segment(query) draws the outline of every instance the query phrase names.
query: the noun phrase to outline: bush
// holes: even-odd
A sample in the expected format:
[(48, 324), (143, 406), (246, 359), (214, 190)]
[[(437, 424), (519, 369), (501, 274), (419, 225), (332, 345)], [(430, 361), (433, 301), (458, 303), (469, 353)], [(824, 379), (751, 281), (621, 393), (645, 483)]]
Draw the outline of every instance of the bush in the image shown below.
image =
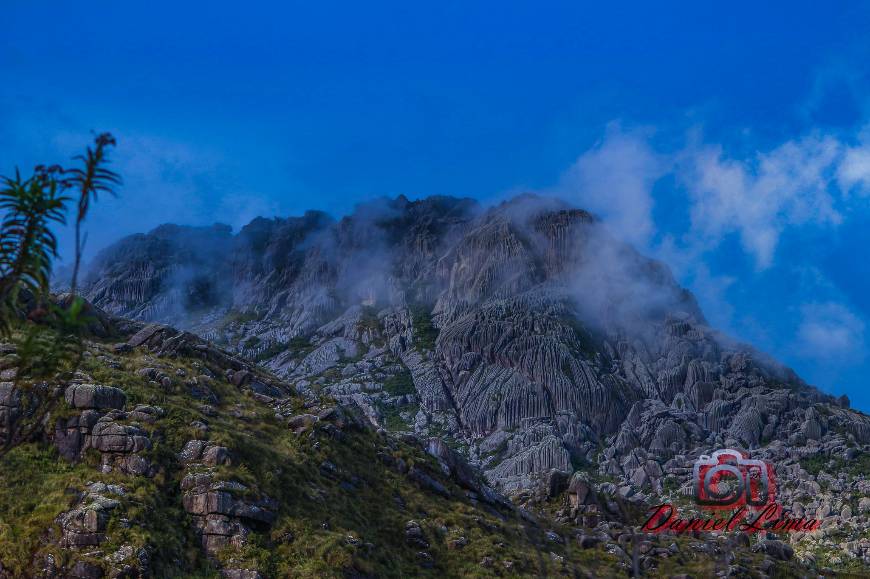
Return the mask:
[(386, 392), (394, 396), (398, 396), (417, 393), (414, 384), (413, 379), (410, 373), (407, 369), (403, 369), (401, 372), (386, 379), (383, 386)]
[(414, 333), (414, 345), (419, 348), (431, 350), (435, 348), (435, 344), (440, 331), (434, 326), (431, 316), (431, 311), (425, 306), (418, 304), (410, 308)]

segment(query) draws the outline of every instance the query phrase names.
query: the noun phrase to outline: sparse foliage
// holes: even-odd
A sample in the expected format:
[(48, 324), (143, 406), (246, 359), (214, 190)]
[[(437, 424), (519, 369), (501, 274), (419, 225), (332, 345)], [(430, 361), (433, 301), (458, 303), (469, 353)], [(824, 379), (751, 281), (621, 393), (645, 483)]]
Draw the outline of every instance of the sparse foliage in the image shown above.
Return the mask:
[(51, 224), (65, 224), (65, 203), (69, 198), (62, 196), (62, 187), (57, 178), (60, 169), (38, 167), (32, 177), (23, 180), (17, 170), (14, 178), (3, 177), (3, 188), (0, 192), (0, 211), (4, 212), (0, 235), (0, 332), (9, 335), (12, 321), (18, 314), (22, 289), (34, 296), (40, 296), (48, 291), (52, 262), (57, 253), (57, 240), (51, 229)]
[[(23, 179), (17, 170), (14, 177), (3, 177), (0, 193), (0, 212), (3, 216), (0, 226), (0, 336), (11, 337), (14, 326), (27, 314), (33, 322), (21, 328), (22, 339), (20, 345), (23, 368), (33, 375), (47, 375), (65, 365), (74, 370), (81, 361), (84, 329), (89, 323), (84, 301), (76, 295), (77, 281), (84, 244), (81, 234), (81, 227), (92, 202), (102, 193), (115, 194), (114, 187), (122, 182), (117, 174), (105, 168), (107, 149), (117, 143), (109, 132), (96, 135), (94, 145), (73, 159), (81, 162), (81, 167), (66, 169), (56, 166), (38, 166), (31, 177)], [(52, 264), (57, 255), (57, 239), (51, 227), (65, 224), (66, 204), (72, 199), (64, 194), (71, 191), (77, 194), (74, 264), (72, 275), (70, 297), (61, 305), (51, 304), (48, 298)]]
[(75, 249), (74, 262), (70, 290), (71, 298), (75, 299), (76, 295), (79, 269), (86, 239), (81, 237), (81, 226), (87, 215), (92, 198), (96, 201), (100, 192), (115, 195), (115, 187), (121, 184), (120, 175), (104, 167), (108, 163), (107, 152), (108, 148), (116, 145), (116, 141), (110, 133), (101, 133), (95, 139), (95, 147), (88, 147), (85, 154), (76, 156), (75, 160), (82, 162), (83, 167), (66, 170), (64, 185), (76, 191), (78, 195), (77, 213), (75, 227)]

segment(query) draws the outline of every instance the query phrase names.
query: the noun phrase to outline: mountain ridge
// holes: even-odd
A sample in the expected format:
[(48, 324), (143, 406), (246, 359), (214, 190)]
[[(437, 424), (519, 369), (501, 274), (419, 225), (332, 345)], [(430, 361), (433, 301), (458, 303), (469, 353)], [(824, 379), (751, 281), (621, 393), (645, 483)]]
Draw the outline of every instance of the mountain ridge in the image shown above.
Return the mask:
[[(779, 363), (710, 329), (692, 294), (677, 284), (667, 267), (611, 237), (591, 214), (558, 200), (525, 195), (486, 209), (469, 199), (438, 197), (409, 202), (405, 197), (373, 201), (338, 221), (315, 211), (296, 218), (256, 220), (232, 236), (225, 228), (159, 228), (144, 237), (128, 238), (99, 256), (86, 281), (87, 298), (112, 313), (153, 321), (187, 322), (191, 330), (256, 360), (303, 389), (312, 388), (362, 405), (376, 424), (398, 406), (408, 429), (422, 435), (449, 433), (496, 485), (515, 491), (532, 486), (534, 478), (551, 470), (572, 472), (574, 463), (589, 463), (604, 437), (618, 436), (626, 417), (652, 400), (693, 409), (712, 440), (730, 438), (747, 448), (760, 444), (768, 418), (746, 420), (739, 408), (740, 388), (790, 388), (805, 406), (818, 401), (835, 402)], [(378, 387), (386, 378), (408, 372), (414, 389), (401, 400)], [(684, 424), (685, 440), (700, 442)], [(495, 460), (483, 456), (506, 446)]]
[[(135, 519), (147, 537), (104, 526), (118, 508), (103, 488), (67, 482), (79, 490), (77, 503), (63, 506), (55, 479), (41, 482), (59, 511), (25, 533), (45, 567), (97, 577), (108, 555), (126, 561), (132, 552), (163, 566), (161, 535), (174, 536), (171, 553), (197, 543), (184, 568), (217, 570), (227, 577), (260, 578), (291, 570), (304, 576), (397, 576), (403, 573), (498, 576), (547, 574), (601, 575), (698, 573), (743, 576), (857, 570), (870, 563), (870, 417), (803, 382), (792, 370), (710, 328), (693, 296), (677, 284), (667, 267), (613, 238), (591, 214), (558, 201), (524, 196), (487, 209), (457, 198), (379, 200), (338, 221), (318, 212), (287, 219), (258, 219), (235, 235), (225, 226), (198, 228), (170, 226), (127, 238), (100, 254), (82, 286), (99, 321), (80, 376), (37, 385), (10, 368), (0, 394), (0, 431), (9, 450), (0, 459), (18, 465), (23, 452), (61, 477), (86, 477), (90, 466), (103, 469), (109, 483), (155, 498), (149, 512), (170, 512), (191, 526), (187, 532), (165, 521), (154, 527)], [(694, 513), (692, 466), (716, 449), (737, 449), (776, 468), (776, 500), (791, 512), (823, 522), (817, 531), (758, 537), (656, 534), (637, 531), (649, 506), (667, 502)], [(382, 496), (419, 497), (413, 508), (399, 500), (381, 513), (369, 513), (354, 503), (362, 489)], [(479, 509), (503, 521), (472, 540), (466, 534)], [(322, 497), (336, 529), (316, 526)], [(376, 543), (403, 550), (400, 561), (390, 561)], [(33, 538), (48, 526), (59, 540), (40, 543)], [(148, 575), (150, 567), (127, 562), (133, 576)], [(72, 541), (98, 542), (98, 557)], [(4, 366), (17, 365), (14, 349), (5, 348)], [(94, 522), (84, 518), (89, 509), (102, 512)], [(95, 398), (113, 407), (93, 410)]]

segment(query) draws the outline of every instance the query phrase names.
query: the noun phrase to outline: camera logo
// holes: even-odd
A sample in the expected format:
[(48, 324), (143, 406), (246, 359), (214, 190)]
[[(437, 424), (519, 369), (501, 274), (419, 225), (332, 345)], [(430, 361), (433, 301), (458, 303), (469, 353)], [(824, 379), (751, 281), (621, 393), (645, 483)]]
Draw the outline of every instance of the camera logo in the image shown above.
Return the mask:
[[(751, 459), (743, 452), (731, 449), (717, 450), (711, 455), (701, 455), (693, 466), (695, 497), (700, 506), (718, 511), (701, 517), (695, 513), (686, 517), (681, 516), (677, 507), (670, 503), (663, 503), (651, 508), (649, 516), (641, 528), (650, 532), (733, 532), (754, 533), (759, 531), (776, 532), (814, 532), (821, 527), (822, 520), (801, 516), (796, 518), (775, 501), (775, 470), (771, 464), (761, 460)], [(729, 515), (717, 509), (731, 510)]]
[(751, 459), (740, 451), (729, 449), (715, 451), (711, 456), (701, 455), (694, 464), (693, 473), (693, 481), (695, 488), (695, 497), (698, 504), (711, 508), (731, 509), (737, 507), (763, 507), (775, 501), (775, 473), (772, 465), (761, 460)]

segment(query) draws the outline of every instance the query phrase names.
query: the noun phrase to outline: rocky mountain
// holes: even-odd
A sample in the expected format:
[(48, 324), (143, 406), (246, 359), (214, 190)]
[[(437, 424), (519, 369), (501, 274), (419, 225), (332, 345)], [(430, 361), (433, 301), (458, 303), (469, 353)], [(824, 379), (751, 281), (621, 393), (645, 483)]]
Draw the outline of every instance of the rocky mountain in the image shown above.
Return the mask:
[(691, 492), (688, 473), (694, 459), (717, 448), (740, 448), (777, 463), (783, 500), (803, 512), (823, 514), (835, 530), (799, 538), (801, 560), (817, 557), (870, 563), (867, 468), (837, 473), (836, 465), (863, 464), (870, 451), (870, 417), (849, 409), (847, 399), (823, 394), (772, 359), (711, 329), (691, 294), (677, 284), (667, 268), (610, 236), (591, 214), (555, 200), (523, 196), (487, 209), (470, 200), (438, 196), (413, 202), (402, 197), (371, 202), (338, 221), (318, 211), (287, 219), (256, 219), (236, 234), (224, 226), (198, 228), (168, 225), (120, 241), (94, 259), (86, 284), (88, 299), (113, 315), (182, 327), (238, 357), (259, 363), (308, 401), (328, 399), (358, 410), (370, 426), (422, 440), (437, 440), (483, 474), (487, 485), (523, 504), (535, 503), (582, 479), (636, 506)]
[(259, 579), (278, 577), (617, 577), (631, 574), (708, 576), (721, 569), (758, 576), (752, 569), (796, 575), (806, 570), (784, 542), (768, 539), (752, 548), (738, 536), (722, 538), (636, 532), (641, 509), (607, 482), (594, 482), (578, 471), (570, 481), (557, 478), (524, 507), (508, 501), (440, 437), (422, 438), (375, 427), (360, 405), (338, 403), (330, 397), (297, 392), (292, 385), (190, 333), (162, 325), (131, 322), (91, 309), (95, 321), (78, 371), (36, 379), (30, 374), (26, 347), (0, 343), (0, 578), (204, 577)]
[(373, 428), (356, 407), (303, 398), (288, 384), (184, 331), (114, 319), (99, 313), (104, 337), (91, 336), (81, 368), (73, 375), (36, 380), (27, 373), (23, 352), (11, 343), (0, 346), (0, 578), (207, 577), (250, 579), (273, 577), (459, 576), (477, 572), (543, 574), (586, 573), (620, 564), (602, 548), (604, 538), (590, 536), (585, 547), (567, 539), (561, 527), (515, 508), (490, 488), (457, 454), (437, 440), (400, 439)]

